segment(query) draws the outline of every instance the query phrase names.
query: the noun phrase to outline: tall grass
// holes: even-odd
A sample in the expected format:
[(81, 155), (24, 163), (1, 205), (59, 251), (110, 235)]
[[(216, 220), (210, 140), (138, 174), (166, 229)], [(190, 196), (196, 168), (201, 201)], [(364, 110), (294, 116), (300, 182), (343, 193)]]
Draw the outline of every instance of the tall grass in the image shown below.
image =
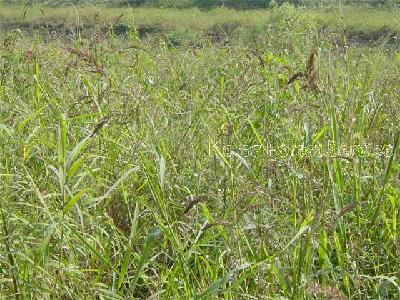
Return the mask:
[[(395, 41), (386, 36), (373, 42), (345, 40), (339, 23), (336, 33), (321, 31), (319, 20), (307, 18), (309, 13), (289, 7), (286, 11), (251, 12), (252, 16), (268, 14), (272, 21), (266, 25), (240, 24), (220, 39), (200, 33), (207, 17), (229, 19), (231, 11), (220, 10), (203, 13), (196, 11), (159, 11), (166, 19), (176, 15), (181, 24), (193, 24), (191, 13), (201, 16), (192, 30), (203, 39), (180, 35), (180, 44), (171, 43), (171, 36), (154, 34), (141, 39), (137, 30), (140, 14), (125, 11), (130, 20), (128, 34), (118, 37), (112, 28), (87, 37), (76, 31), (70, 39), (49, 39), (39, 33), (28, 36), (19, 31), (9, 31), (0, 38), (0, 184), (1, 194), (0, 293), (4, 298), (195, 299), (395, 299), (400, 297), (399, 266), (399, 118), (400, 61)], [(247, 18), (244, 12), (233, 12), (232, 18)]]

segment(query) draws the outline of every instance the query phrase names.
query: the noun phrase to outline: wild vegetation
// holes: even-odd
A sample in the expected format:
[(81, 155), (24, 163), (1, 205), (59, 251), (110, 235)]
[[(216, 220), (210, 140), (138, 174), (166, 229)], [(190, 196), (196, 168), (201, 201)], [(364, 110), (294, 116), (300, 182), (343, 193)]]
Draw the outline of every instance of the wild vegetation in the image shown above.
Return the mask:
[[(309, 6), (322, 7), (336, 5), (340, 2), (336, 0), (254, 0), (1, 0), (5, 3), (10, 4), (24, 4), (29, 6), (34, 5), (63, 6), (89, 4), (104, 4), (110, 6), (126, 6), (137, 7), (141, 6), (171, 8), (186, 8), (197, 7), (203, 9), (209, 9), (217, 7), (223, 7), (239, 9), (246, 9), (265, 8), (286, 3), (299, 6)], [(398, 0), (344, 0), (339, 3), (342, 5), (350, 5), (374, 7), (398, 7), (400, 4)]]
[(0, 295), (5, 299), (244, 299), (398, 299), (400, 295), (400, 179), (399, 144), (400, 94), (399, 11), (372, 10), (341, 7), (324, 10), (299, 9), (289, 5), (263, 10), (240, 11), (219, 8), (212, 11), (111, 8), (87, 6), (61, 8), (12, 6), (2, 5), (0, 9), (2, 34), (0, 38)]

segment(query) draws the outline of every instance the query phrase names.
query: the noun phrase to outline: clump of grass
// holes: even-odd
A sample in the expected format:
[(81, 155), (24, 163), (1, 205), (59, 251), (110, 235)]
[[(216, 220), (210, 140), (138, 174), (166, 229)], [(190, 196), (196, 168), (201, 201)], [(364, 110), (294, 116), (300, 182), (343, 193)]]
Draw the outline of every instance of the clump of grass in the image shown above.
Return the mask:
[[(139, 10), (137, 19), (130, 20), (128, 34), (118, 37), (115, 31), (97, 32), (99, 38), (75, 35), (70, 39), (47, 39), (41, 35), (26, 36), (17, 30), (0, 37), (0, 174), (1, 204), (0, 289), (5, 297), (28, 298), (58, 297), (67, 298), (95, 297), (101, 299), (206, 299), (269, 298), (273, 299), (360, 298), (395, 299), (399, 297), (399, 164), (398, 99), (400, 63), (398, 52), (390, 43), (341, 45), (327, 33), (320, 32), (318, 22), (307, 19), (307, 12), (289, 7), (287, 11), (278, 8), (272, 11), (236, 12), (222, 9), (208, 12), (157, 10), (159, 21), (167, 27), (174, 17), (185, 26), (194, 22), (192, 16), (200, 16), (192, 32), (177, 31), (171, 37), (155, 34), (143, 39), (136, 30), (142, 16), (154, 10)], [(226, 33), (229, 42), (223, 43), (207, 38), (197, 40), (207, 30), (230, 19), (236, 20), (237, 27)], [(266, 16), (276, 21), (252, 31), (244, 22), (249, 16)], [(50, 9), (44, 8), (44, 16), (50, 17)], [(126, 11), (118, 9), (113, 18)]]

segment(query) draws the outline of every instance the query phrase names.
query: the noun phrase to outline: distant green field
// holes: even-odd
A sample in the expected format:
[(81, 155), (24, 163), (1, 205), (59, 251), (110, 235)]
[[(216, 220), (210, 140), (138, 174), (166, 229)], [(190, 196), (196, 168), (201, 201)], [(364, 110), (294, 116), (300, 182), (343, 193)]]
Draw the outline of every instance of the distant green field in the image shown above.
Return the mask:
[(0, 299), (364, 299), (400, 299), (400, 162), (399, 158), (400, 127), (400, 11), (394, 10), (342, 7), (307, 9), (286, 5), (262, 10), (200, 9), (114, 8), (102, 6), (50, 7), (2, 5), (0, 12)]
[(247, 9), (266, 8), (287, 3), (293, 5), (305, 7), (321, 7), (343, 5), (350, 5), (359, 7), (394, 8), (399, 8), (400, 2), (399, 0), (321, 0), (237, 0), (27, 0), (2, 0), (0, 1), (9, 4), (18, 4), (56, 6), (81, 5), (95, 5), (100, 4), (117, 7), (118, 6), (152, 7), (169, 8), (184, 8), (197, 7), (203, 9), (209, 9), (217, 7), (223, 7), (239, 9)]
[(130, 28), (135, 28), (144, 34), (162, 34), (185, 40), (191, 39), (195, 40), (212, 35), (218, 35), (230, 38), (232, 34), (245, 31), (260, 34), (264, 31), (268, 31), (271, 24), (275, 22), (278, 15), (287, 10), (292, 14), (284, 22), (302, 23), (307, 26), (311, 24), (326, 32), (330, 32), (332, 36), (338, 34), (345, 37), (363, 42), (389, 37), (396, 37), (400, 32), (400, 10), (385, 10), (351, 7), (316, 9), (296, 9), (291, 6), (285, 6), (276, 9), (240, 11), (222, 8), (206, 11), (195, 9), (176, 10), (172, 9), (142, 8), (113, 8), (102, 6), (84, 6), (50, 7), (7, 5), (0, 5), (0, 29), (7, 30), (19, 28), (23, 30), (39, 29), (39, 31), (55, 31), (62, 34), (67, 30), (79, 27), (91, 34), (96, 30), (108, 31), (114, 29), (118, 33), (125, 32)]

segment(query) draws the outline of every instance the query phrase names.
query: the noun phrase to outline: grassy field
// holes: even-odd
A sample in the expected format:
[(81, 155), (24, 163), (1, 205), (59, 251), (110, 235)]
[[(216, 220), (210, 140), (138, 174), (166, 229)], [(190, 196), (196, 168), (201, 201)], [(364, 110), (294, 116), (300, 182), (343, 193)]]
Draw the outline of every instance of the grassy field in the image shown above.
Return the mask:
[(399, 151), (400, 89), (399, 12), (348, 8), (324, 10), (299, 10), (291, 6), (267, 10), (237, 11), (222, 9), (207, 11), (80, 7), (76, 8), (28, 8), (3, 5), (0, 9), (0, 225), (0, 299), (398, 299), (400, 295), (400, 170)]
[[(268, 25), (275, 22), (278, 15), (286, 10), (290, 13), (283, 22), (302, 22), (308, 19), (317, 27), (336, 31), (341, 30), (350, 36), (360, 34), (365, 34), (367, 39), (371, 36), (381, 36), (383, 32), (397, 34), (400, 30), (400, 10), (392, 10), (345, 7), (340, 8), (336, 7), (316, 10), (296, 9), (290, 6), (284, 6), (280, 9), (239, 11), (221, 8), (207, 11), (203, 11), (196, 9), (176, 10), (172, 9), (142, 8), (129, 9), (125, 8), (110, 8), (103, 6), (69, 6), (60, 8), (43, 6), (28, 6), (6, 5), (0, 3), (0, 28), (12, 29), (17, 28), (44, 29), (42, 28), (59, 29), (73, 28), (80, 26), (84, 28), (108, 30), (113, 27), (133, 26), (137, 29), (152, 33), (178, 33), (195, 36), (226, 27), (227, 31), (237, 29), (251, 29), (259, 33), (263, 30), (268, 30)], [(307, 34), (306, 28), (303, 34)]]

